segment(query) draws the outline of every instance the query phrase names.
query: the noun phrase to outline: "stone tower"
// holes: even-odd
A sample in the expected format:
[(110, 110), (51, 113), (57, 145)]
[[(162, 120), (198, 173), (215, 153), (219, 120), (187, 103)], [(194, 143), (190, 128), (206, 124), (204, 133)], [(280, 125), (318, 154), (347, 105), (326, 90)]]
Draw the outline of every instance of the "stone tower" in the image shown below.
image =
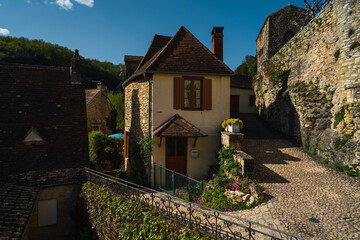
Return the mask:
[(265, 21), (256, 40), (257, 48), (258, 70), (259, 70), (264, 62), (271, 57), (304, 26), (310, 21), (309, 17), (306, 10), (302, 8), (295, 6), (289, 4), (288, 6), (284, 7), (277, 11), (269, 15)]

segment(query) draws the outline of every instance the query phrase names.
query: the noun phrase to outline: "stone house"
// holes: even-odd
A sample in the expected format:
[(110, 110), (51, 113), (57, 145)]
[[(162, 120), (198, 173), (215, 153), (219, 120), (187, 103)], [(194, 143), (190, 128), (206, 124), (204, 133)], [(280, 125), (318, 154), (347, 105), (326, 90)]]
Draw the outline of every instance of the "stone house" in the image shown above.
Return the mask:
[[(326, 162), (336, 165), (345, 165), (352, 169), (360, 168), (360, 89), (359, 70), (360, 56), (359, 52), (360, 26), (359, 16), (360, 2), (351, 0), (334, 0), (325, 5), (317, 15), (310, 20), (303, 10), (293, 6), (287, 6), (272, 14), (266, 19), (257, 39), (257, 74), (254, 79), (254, 89), (256, 96), (256, 105), (258, 114), (277, 130), (294, 139)], [(265, 54), (269, 49), (274, 50), (269, 54)], [(287, 34), (290, 30), (291, 34)]]
[(231, 77), (230, 106), (230, 114), (247, 113), (255, 113), (255, 94), (253, 90), (252, 81), (253, 78), (249, 76), (239, 75), (235, 75)]
[(89, 165), (86, 120), (85, 89), (81, 82), (81, 60), (77, 50), (71, 61), (71, 68), (65, 67), (42, 66), (0, 63), (0, 77), (2, 85), (0, 89), (0, 107), (1, 111), (0, 130), (0, 239), (65, 239), (70, 238), (75, 222), (69, 215), (74, 208), (76, 202), (72, 199), (80, 193), (78, 183), (82, 168)]
[(230, 117), (230, 78), (233, 74), (232, 70), (223, 63), (223, 27), (214, 27), (211, 32), (212, 36), (212, 52), (208, 49), (182, 25), (173, 37), (159, 35), (155, 35), (147, 52), (135, 70), (123, 85), (125, 89), (125, 122), (126, 146), (125, 153), (127, 168), (131, 170), (131, 154), (129, 146), (129, 142), (136, 142), (146, 134), (153, 140), (151, 163), (156, 163), (168, 168), (197, 179), (206, 177), (210, 166), (216, 164), (216, 154), (220, 145), (220, 122)]
[(105, 84), (99, 83), (97, 89), (85, 89), (86, 99), (87, 126), (88, 131), (99, 131), (108, 135), (113, 133), (108, 127), (106, 122), (113, 108), (113, 106), (110, 101), (107, 97), (107, 88)]
[(309, 16), (306, 10), (302, 8), (290, 4), (282, 8), (272, 14), (268, 15), (262, 27), (256, 40), (257, 50), (258, 68), (260, 63), (262, 63), (272, 56), (304, 26), (309, 22)]

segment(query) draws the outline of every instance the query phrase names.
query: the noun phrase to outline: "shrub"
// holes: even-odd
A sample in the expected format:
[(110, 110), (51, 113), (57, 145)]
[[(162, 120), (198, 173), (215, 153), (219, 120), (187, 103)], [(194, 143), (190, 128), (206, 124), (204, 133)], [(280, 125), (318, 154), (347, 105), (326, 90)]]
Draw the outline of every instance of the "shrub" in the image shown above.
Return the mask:
[(90, 162), (96, 165), (96, 168), (102, 168), (101, 164), (106, 160), (110, 160), (113, 164), (112, 168), (119, 168), (121, 165), (123, 157), (123, 140), (119, 139), (111, 138), (106, 135), (102, 133), (97, 131), (89, 132), (89, 154)]
[(236, 148), (229, 146), (225, 146), (227, 147), (222, 147), (218, 153), (218, 157), (220, 168), (220, 174), (224, 174), (229, 173), (235, 177), (239, 175), (239, 167), (240, 167), (239, 163), (235, 161), (232, 154), (234, 153), (235, 149)]
[(96, 224), (104, 226), (108, 229), (112, 229), (119, 233), (116, 239), (134, 239), (138, 240), (153, 239), (172, 239), (176, 240), (187, 239), (209, 239), (208, 237), (201, 234), (195, 229), (191, 230), (185, 230), (181, 234), (177, 226), (168, 221), (155, 210), (151, 211), (144, 205), (142, 203), (127, 199), (125, 197), (114, 194), (109, 188), (96, 186), (88, 182), (82, 186), (81, 195), (91, 219), (95, 220)]

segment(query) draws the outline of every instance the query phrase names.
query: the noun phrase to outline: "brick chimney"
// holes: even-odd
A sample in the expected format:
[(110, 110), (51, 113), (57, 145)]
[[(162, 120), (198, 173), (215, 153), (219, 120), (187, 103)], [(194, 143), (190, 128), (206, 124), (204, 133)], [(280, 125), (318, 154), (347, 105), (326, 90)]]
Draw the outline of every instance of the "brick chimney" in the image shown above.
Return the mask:
[(102, 82), (98, 82), (97, 85), (97, 89), (103, 91), (101, 92), (105, 93), (106, 96), (107, 92), (107, 85), (106, 84)]
[(222, 61), (223, 61), (223, 31), (224, 27), (213, 27), (212, 32), (211, 30), (212, 40), (212, 53), (216, 56)]
[(81, 59), (79, 55), (79, 50), (77, 49), (75, 49), (74, 55), (71, 60), (70, 74), (71, 78), (71, 83), (74, 84), (81, 84)]

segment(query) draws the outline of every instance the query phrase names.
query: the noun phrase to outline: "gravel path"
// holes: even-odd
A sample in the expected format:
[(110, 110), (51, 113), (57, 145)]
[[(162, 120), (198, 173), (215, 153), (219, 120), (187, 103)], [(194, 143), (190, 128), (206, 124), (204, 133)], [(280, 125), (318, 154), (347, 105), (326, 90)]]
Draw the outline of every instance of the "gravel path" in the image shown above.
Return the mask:
[[(271, 226), (276, 226), (280, 231), (282, 227), (287, 231), (306, 238), (315, 239), (360, 239), (360, 183), (359, 178), (352, 178), (337, 172), (328, 166), (321, 163), (315, 159), (308, 153), (298, 146), (287, 140), (281, 139), (244, 139), (243, 150), (255, 158), (255, 165), (254, 176), (260, 185), (264, 187), (266, 193), (272, 197), (269, 203), (265, 205), (270, 214), (268, 217), (261, 217), (263, 210), (250, 210), (246, 213), (240, 213), (242, 218), (258, 220), (261, 223)], [(318, 219), (318, 223), (311, 222), (310, 218)], [(282, 225), (279, 226), (279, 219)]]

